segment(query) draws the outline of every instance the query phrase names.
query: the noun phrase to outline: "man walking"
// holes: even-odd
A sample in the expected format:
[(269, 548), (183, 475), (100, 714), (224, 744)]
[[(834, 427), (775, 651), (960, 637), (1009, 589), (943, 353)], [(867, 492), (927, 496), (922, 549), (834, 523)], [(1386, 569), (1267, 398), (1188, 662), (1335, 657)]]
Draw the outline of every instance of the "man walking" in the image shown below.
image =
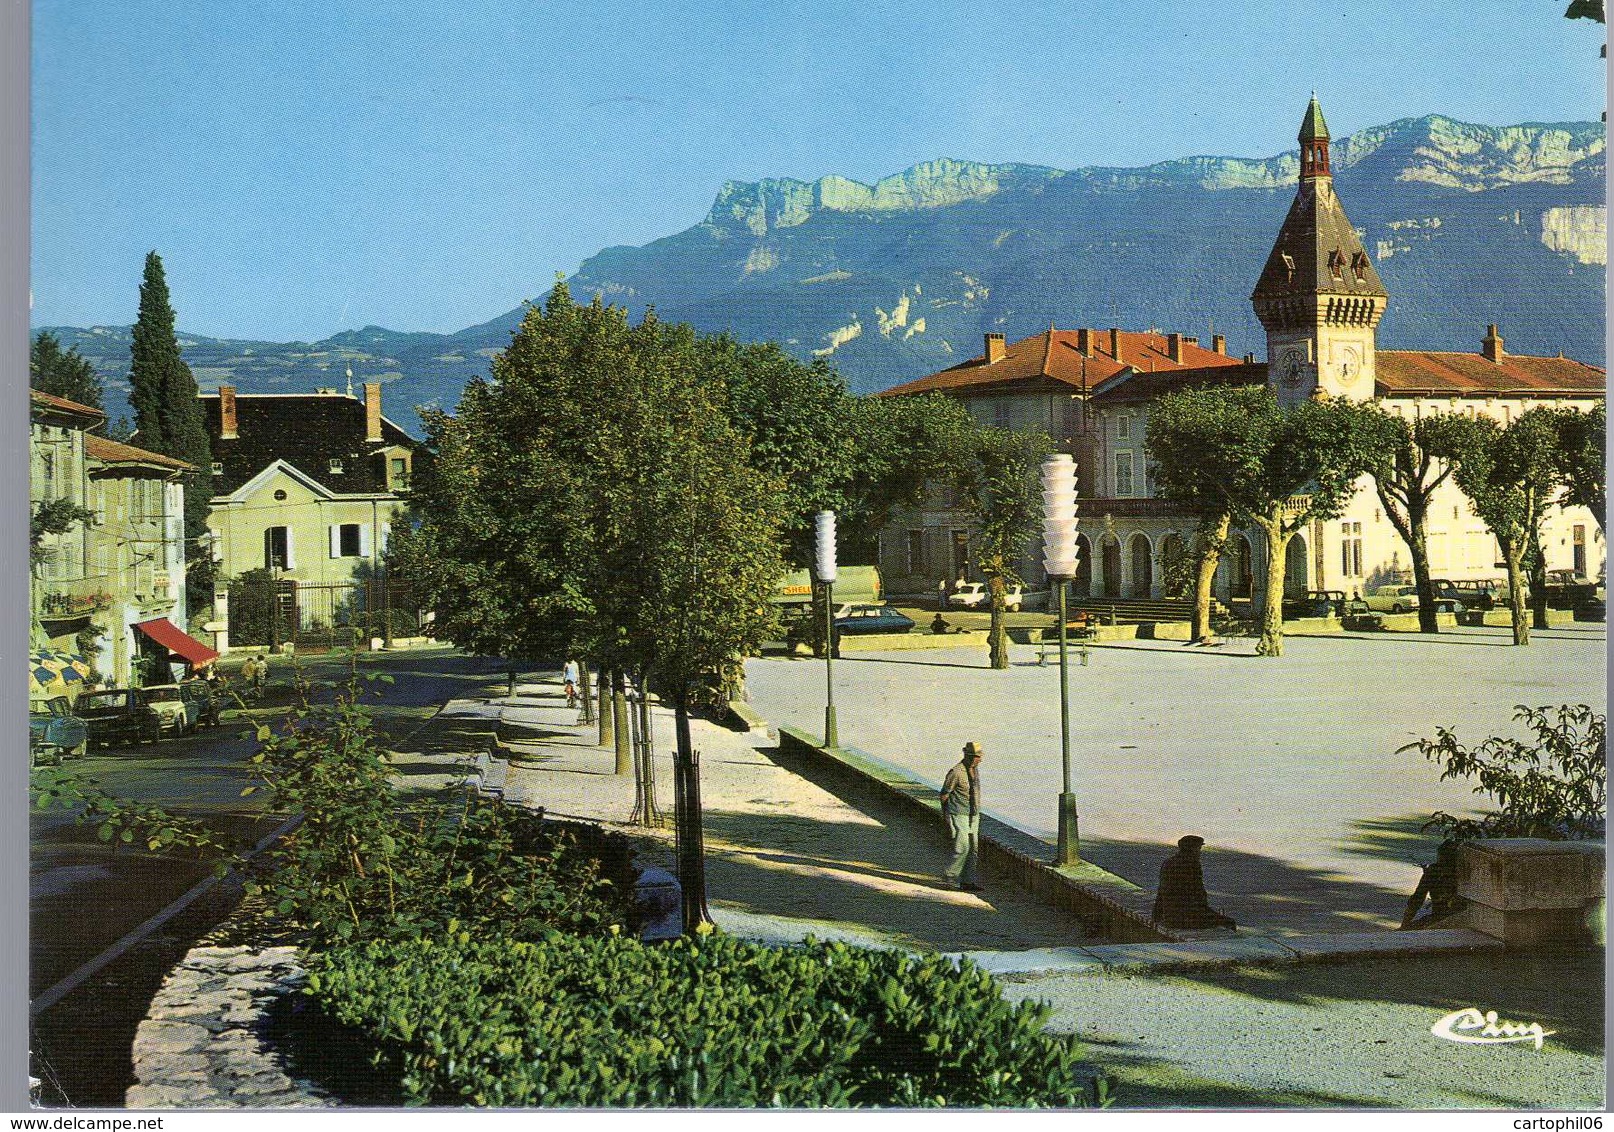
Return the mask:
[(953, 842), (954, 856), (944, 876), (960, 890), (974, 892), (983, 891), (979, 881), (979, 854), (978, 850), (981, 792), (979, 766), (985, 751), (978, 742), (970, 741), (963, 746), (963, 758), (948, 771), (940, 796), (942, 808)]

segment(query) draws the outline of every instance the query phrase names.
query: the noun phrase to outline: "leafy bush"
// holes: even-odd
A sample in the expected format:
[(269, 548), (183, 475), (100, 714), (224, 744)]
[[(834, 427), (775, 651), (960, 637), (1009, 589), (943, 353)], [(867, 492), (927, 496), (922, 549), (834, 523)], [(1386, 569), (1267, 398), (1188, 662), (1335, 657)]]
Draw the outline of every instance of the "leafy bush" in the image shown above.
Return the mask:
[(578, 850), (574, 834), (546, 827), (540, 816), (458, 788), (403, 809), (389, 785), (389, 765), (356, 692), (350, 691), (330, 707), (295, 711), (278, 731), (260, 726), (261, 748), (251, 759), (274, 796), (275, 808), (303, 814), (302, 824), (277, 845), (254, 887), (277, 911), (306, 927), (312, 949), (345, 940), (403, 938), (447, 933), (450, 924), (483, 930), (493, 926), (517, 938), (535, 936), (552, 927), (579, 933), (603, 932), (626, 923), (633, 873), (626, 850), (614, 848), (615, 876), (605, 874), (600, 857), (610, 839), (599, 834), (592, 855)]
[(494, 1106), (1073, 1106), (1087, 1103), (1076, 1039), (1044, 1033), (1045, 1005), (1005, 1003), (993, 979), (972, 965), (822, 942), (781, 950), (714, 935), (650, 947), (623, 937), (581, 938), (551, 932), (538, 942), (520, 942), (457, 929), (448, 939), (379, 941), (339, 948), (313, 958), (308, 989), (340, 1022), (360, 1028), (379, 1044), (377, 1057), (398, 1071), (410, 1103)]
[(1586, 705), (1534, 709), (1519, 704), (1513, 716), (1534, 733), (1534, 742), (1493, 736), (1472, 748), (1464, 748), (1450, 729), (1438, 728), (1436, 740), (1420, 740), (1400, 750), (1418, 749), (1429, 759), (1443, 765), (1441, 780), (1470, 776), (1478, 781), (1473, 793), (1491, 795), (1499, 808), (1477, 820), (1461, 819), (1440, 811), (1423, 828), (1438, 830), (1449, 840), (1510, 837), (1532, 837), (1563, 841), (1603, 837), (1606, 821), (1606, 787), (1605, 718)]

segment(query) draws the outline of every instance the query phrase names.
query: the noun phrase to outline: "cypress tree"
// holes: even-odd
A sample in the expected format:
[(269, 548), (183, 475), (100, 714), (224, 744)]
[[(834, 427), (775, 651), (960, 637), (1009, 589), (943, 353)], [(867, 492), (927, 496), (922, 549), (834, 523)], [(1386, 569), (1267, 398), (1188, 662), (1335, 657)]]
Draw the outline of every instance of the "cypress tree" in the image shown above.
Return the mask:
[(175, 330), (175, 320), (161, 259), (154, 250), (146, 258), (140, 294), (138, 315), (132, 333), (130, 384), (137, 433), (135, 443), (148, 450), (186, 461), (198, 470), (184, 477), (185, 499), (184, 530), (187, 552), (187, 587), (191, 592), (190, 608), (199, 609), (212, 598), (212, 559), (203, 549), (211, 491), (209, 443), (195, 379), (182, 358)]

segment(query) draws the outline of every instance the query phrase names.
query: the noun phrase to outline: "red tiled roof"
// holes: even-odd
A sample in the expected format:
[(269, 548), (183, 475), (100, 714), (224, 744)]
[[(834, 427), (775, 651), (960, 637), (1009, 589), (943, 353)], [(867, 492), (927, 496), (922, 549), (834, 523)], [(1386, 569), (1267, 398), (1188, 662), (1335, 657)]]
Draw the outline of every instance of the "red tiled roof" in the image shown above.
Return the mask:
[(1160, 370), (1152, 372), (1122, 372), (1094, 393), (1093, 402), (1098, 405), (1143, 401), (1174, 391), (1212, 387), (1266, 384), (1268, 377), (1268, 365), (1263, 362), (1236, 362), (1232, 365)]
[(939, 372), (894, 386), (877, 396), (898, 396), (932, 391), (959, 392), (978, 390), (993, 386), (1048, 380), (1091, 390), (1129, 368), (1142, 373), (1242, 365), (1240, 361), (1183, 339), (1181, 364), (1170, 359), (1168, 335), (1151, 332), (1118, 331), (1119, 357), (1112, 349), (1112, 331), (1088, 330), (1089, 350), (1085, 356), (1079, 347), (1080, 331), (1052, 329), (1007, 345), (1004, 356), (990, 365), (982, 355)]
[(1439, 395), (1455, 396), (1604, 396), (1607, 376), (1604, 369), (1562, 357), (1517, 356), (1503, 353), (1498, 364), (1478, 354), (1419, 351), (1379, 351), (1376, 356), (1376, 393), (1380, 396)]
[(85, 452), (87, 456), (108, 463), (136, 463), (157, 465), (180, 471), (193, 471), (194, 466), (186, 462), (92, 434), (85, 434)]
[(104, 418), (106, 414), (102, 410), (37, 390), (30, 389), (30, 396), (33, 403), (73, 413), (100, 418)]

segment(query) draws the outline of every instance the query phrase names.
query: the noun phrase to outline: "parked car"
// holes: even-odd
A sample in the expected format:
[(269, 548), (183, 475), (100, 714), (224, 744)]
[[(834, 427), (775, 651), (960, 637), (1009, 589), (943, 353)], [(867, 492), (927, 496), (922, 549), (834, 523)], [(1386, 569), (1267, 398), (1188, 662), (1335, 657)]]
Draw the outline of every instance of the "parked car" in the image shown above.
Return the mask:
[(1341, 616), (1346, 599), (1345, 592), (1336, 590), (1308, 591), (1302, 598), (1284, 598), (1282, 609), (1283, 619), (1290, 620), (1301, 618), (1336, 617)]
[(1420, 607), (1415, 585), (1408, 584), (1394, 584), (1380, 587), (1365, 599), (1369, 608), (1383, 612), (1401, 613), (1415, 611)]
[(1459, 580), (1451, 583), (1454, 594), (1466, 609), (1483, 611), (1501, 607), (1506, 604), (1506, 590), (1504, 582), (1497, 580)]
[(1575, 609), (1596, 599), (1596, 584), (1585, 575), (1570, 569), (1556, 569), (1547, 571), (1546, 585), (1547, 603), (1550, 607), (1560, 609)]
[(195, 705), (196, 710), (193, 728), (198, 727), (216, 728), (220, 723), (220, 713), (222, 706), (220, 699), (209, 686), (205, 680), (186, 680), (179, 685), (182, 696), (190, 703)]
[[(990, 586), (984, 582), (969, 582), (957, 588), (949, 598), (949, 606), (964, 608), (978, 608), (985, 609), (990, 607)], [(1018, 585), (1006, 586), (1005, 595), (1005, 609), (1012, 612), (1020, 610), (1024, 602), (1025, 596), (1023, 587)]]
[(44, 755), (48, 757), (81, 757), (87, 752), (89, 735), (87, 723), (75, 714), (66, 696), (57, 696), (47, 700), (31, 702), (29, 718), (31, 755)]
[(159, 716), (162, 732), (175, 736), (187, 734), (195, 730), (200, 717), (200, 708), (193, 702), (185, 698), (178, 684), (149, 685), (137, 690), (141, 702), (153, 708)]
[(156, 709), (142, 701), (135, 689), (109, 689), (80, 694), (74, 712), (88, 725), (90, 742), (105, 745), (126, 741), (145, 743), (157, 741), (162, 729), (161, 719)]
[(915, 621), (888, 605), (849, 605), (834, 620), (835, 632), (839, 634), (905, 633), (915, 629)]
[(1354, 631), (1380, 630), (1384, 628), (1384, 615), (1370, 608), (1364, 599), (1356, 597), (1344, 600), (1340, 615), (1343, 628)]

